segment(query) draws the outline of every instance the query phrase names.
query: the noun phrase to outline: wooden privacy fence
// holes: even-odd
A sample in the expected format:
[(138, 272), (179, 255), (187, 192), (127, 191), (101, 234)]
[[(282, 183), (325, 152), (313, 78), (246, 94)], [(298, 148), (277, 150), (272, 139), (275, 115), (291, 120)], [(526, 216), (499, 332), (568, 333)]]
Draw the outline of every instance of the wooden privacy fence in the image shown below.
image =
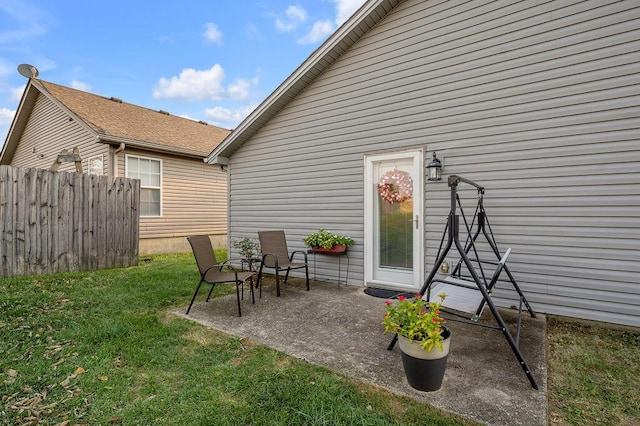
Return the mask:
[(138, 261), (140, 180), (116, 178), (86, 174), (61, 172), (39, 169), (0, 166), (0, 277), (51, 273), (69, 271), (102, 269), (135, 265)]

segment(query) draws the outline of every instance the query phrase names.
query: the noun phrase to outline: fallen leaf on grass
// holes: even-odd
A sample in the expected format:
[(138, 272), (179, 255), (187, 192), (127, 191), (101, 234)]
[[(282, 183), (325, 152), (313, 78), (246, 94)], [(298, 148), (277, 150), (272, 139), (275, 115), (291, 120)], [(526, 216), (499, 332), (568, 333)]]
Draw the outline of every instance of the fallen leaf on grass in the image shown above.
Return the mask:
[(75, 379), (77, 376), (86, 372), (82, 367), (77, 367), (73, 374), (71, 374), (64, 380), (60, 383), (61, 386), (66, 389), (71, 385), (71, 380)]

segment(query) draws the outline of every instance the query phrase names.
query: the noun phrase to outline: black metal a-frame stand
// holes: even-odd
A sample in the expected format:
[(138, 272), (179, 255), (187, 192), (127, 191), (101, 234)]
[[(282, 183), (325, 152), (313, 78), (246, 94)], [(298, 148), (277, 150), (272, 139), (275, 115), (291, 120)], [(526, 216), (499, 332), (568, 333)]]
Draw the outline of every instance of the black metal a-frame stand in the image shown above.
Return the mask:
[[(502, 331), (513, 352), (534, 389), (539, 389), (526, 362), (519, 349), (519, 339), (521, 324), (523, 303), (532, 318), (536, 316), (507, 266), (506, 261), (511, 249), (507, 250), (504, 255), (500, 254), (486, 217), (482, 201), (485, 188), (474, 182), (452, 174), (448, 179), (448, 183), (451, 193), (451, 207), (444, 233), (448, 235), (447, 243), (443, 248), (444, 234), (436, 261), (426, 280), (420, 292), (429, 300), (433, 284), (441, 283), (451, 286), (456, 286), (480, 292), (482, 297), (476, 311), (473, 316), (466, 316), (458, 312), (443, 308), (442, 310), (463, 319), (449, 319)], [(516, 332), (514, 338), (492, 300), (490, 295), (502, 271), (505, 272), (520, 298), (520, 302)], [(478, 223), (475, 233), (471, 236), (471, 229), (463, 215), (468, 234), (467, 240), (464, 247), (460, 240), (459, 216), (457, 212), (457, 208), (460, 202), (458, 194), (458, 186), (461, 182), (471, 185), (477, 189), (480, 196), (474, 219)], [(442, 279), (435, 279), (436, 273), (454, 244), (461, 258), (449, 277)], [(480, 234), (484, 235), (489, 245), (499, 261), (493, 262), (479, 259), (475, 243)], [(497, 324), (495, 325), (477, 322), (485, 305), (488, 306)], [(481, 263), (489, 263), (497, 265), (490, 279), (486, 277)], [(463, 262), (469, 273), (469, 277), (459, 276)], [(392, 350), (397, 340), (396, 335), (387, 349)], [(475, 255), (475, 259), (470, 259), (469, 254), (472, 249)], [(475, 263), (481, 271), (482, 279), (476, 270)]]

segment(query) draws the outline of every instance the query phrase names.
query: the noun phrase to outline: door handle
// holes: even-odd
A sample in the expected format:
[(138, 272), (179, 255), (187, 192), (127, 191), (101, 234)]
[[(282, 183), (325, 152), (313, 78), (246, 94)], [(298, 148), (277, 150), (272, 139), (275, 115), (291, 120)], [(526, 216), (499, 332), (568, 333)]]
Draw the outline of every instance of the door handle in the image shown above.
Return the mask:
[(415, 229), (418, 230), (419, 228), (419, 215), (415, 215), (415, 220), (414, 218), (415, 225)]

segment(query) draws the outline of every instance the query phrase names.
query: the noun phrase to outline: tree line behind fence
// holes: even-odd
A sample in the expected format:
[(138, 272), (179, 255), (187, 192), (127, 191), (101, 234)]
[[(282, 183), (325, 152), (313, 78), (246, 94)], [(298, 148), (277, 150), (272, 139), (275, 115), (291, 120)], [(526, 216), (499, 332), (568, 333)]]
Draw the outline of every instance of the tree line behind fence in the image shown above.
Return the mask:
[(110, 268), (135, 265), (138, 261), (139, 215), (140, 180), (115, 178), (87, 174), (58, 172), (40, 169), (0, 166), (0, 277)]

